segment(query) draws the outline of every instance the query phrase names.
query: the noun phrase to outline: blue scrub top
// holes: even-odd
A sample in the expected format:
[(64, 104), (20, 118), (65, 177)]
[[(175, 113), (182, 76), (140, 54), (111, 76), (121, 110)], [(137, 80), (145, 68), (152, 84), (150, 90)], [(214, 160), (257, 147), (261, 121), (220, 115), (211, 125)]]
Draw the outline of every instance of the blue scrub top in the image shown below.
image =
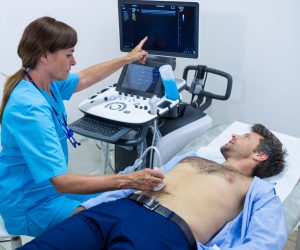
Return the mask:
[[(68, 198), (68, 196), (58, 193), (50, 181), (50, 179), (56, 176), (68, 173), (68, 158), (67, 139), (64, 133), (53, 109), (46, 99), (36, 87), (30, 82), (28, 82), (22, 79), (13, 91), (8, 101), (3, 114), (1, 139), (2, 147), (2, 151), (0, 154), (0, 195), (1, 199), (0, 208), (0, 213), (4, 220), (7, 231), (12, 234), (22, 234), (35, 236), (51, 226), (68, 217), (81, 202), (77, 200)], [(55, 82), (51, 83), (51, 90), (55, 98), (49, 96), (51, 101), (56, 102), (60, 110), (65, 111), (63, 100), (69, 100), (79, 82), (79, 78), (77, 74), (70, 74), (65, 81)], [(82, 195), (81, 200), (85, 200)]]

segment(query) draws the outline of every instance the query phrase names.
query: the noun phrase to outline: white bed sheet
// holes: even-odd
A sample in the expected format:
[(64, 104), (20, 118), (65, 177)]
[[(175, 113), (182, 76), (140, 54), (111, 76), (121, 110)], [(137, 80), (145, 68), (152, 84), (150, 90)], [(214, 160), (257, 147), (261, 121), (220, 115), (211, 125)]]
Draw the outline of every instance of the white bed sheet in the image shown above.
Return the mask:
[[(295, 137), (272, 131), (276, 136), (280, 139), (288, 153), (286, 160), (286, 167), (284, 171), (280, 174), (274, 177), (269, 178), (265, 179), (272, 182), (276, 182), (276, 186), (275, 188), (278, 195), (282, 201), (290, 194), (297, 183), (300, 177), (300, 154), (299, 150), (300, 146), (300, 139)], [(233, 133), (242, 134), (249, 132), (251, 128), (251, 125), (245, 123), (239, 122), (234, 122), (228, 127), (211, 142), (207, 146), (199, 148), (197, 152), (199, 156), (221, 163), (225, 161), (220, 151), (220, 147), (229, 141)]]

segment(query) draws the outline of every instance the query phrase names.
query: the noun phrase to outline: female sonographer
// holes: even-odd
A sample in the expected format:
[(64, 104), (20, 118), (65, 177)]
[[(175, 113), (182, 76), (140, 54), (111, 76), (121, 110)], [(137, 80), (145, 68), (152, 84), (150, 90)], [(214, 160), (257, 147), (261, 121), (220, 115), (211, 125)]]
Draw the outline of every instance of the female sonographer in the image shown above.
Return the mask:
[(66, 24), (49, 17), (43, 17), (35, 20), (26, 27), (18, 46), (18, 54), (22, 61), (22, 65), (16, 73), (7, 79), (4, 89), (0, 113), (0, 118), (2, 126), (2, 151), (0, 155), (0, 213), (4, 220), (7, 231), (11, 234), (36, 236), (47, 229), (70, 216), (81, 202), (91, 197), (90, 195), (108, 190), (131, 188), (142, 190), (150, 190), (163, 181), (164, 176), (161, 172), (150, 169), (146, 169), (128, 174), (108, 175), (81, 175), (68, 173), (68, 163), (67, 140), (69, 139), (75, 147), (77, 143), (66, 123), (67, 119), (63, 100), (68, 100), (74, 92), (80, 91), (94, 84), (108, 76), (126, 64), (136, 60), (145, 61), (148, 53), (141, 48), (148, 38), (144, 38), (130, 53), (122, 57), (90, 67), (77, 73), (70, 73), (70, 69), (76, 62), (73, 54), (77, 39), (76, 31)]

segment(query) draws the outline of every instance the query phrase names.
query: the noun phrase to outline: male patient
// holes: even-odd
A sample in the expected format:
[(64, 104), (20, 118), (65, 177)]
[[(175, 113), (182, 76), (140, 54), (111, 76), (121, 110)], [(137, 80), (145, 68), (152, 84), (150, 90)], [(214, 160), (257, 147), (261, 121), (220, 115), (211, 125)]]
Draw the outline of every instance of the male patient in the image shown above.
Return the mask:
[[(260, 179), (278, 174), (283, 170), (285, 152), (280, 141), (263, 125), (257, 124), (251, 128), (251, 132), (243, 135), (234, 134), (229, 142), (220, 148), (225, 160), (224, 164), (220, 164), (195, 156), (173, 158), (165, 167), (167, 170), (173, 167), (166, 175), (165, 181), (166, 185), (162, 190), (155, 192), (135, 193), (126, 198), (103, 203), (86, 210), (80, 212), (49, 230), (22, 247), (22, 249), (198, 249), (223, 249), (282, 249), (286, 240), (286, 234), (284, 218), (280, 200), (276, 195), (272, 185)], [(133, 190), (121, 191), (121, 195), (133, 193)], [(105, 199), (104, 194), (98, 200)]]

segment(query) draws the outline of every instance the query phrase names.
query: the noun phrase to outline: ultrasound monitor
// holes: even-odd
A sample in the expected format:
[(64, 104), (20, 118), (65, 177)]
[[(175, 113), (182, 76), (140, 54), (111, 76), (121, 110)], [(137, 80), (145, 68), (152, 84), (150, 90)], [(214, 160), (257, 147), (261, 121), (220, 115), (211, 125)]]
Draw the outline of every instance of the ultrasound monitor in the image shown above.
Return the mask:
[(155, 95), (158, 97), (162, 97), (163, 93), (162, 81), (160, 75), (158, 68), (163, 64), (156, 62), (149, 61), (144, 64), (140, 64), (139, 62), (135, 62), (124, 66), (122, 71), (118, 82), (116, 88), (117, 91), (127, 94), (131, 94), (140, 96), (145, 97), (151, 97)]
[(148, 39), (143, 48), (151, 54), (175, 57), (196, 58), (198, 57), (198, 52), (199, 6), (198, 2), (164, 1), (124, 0), (118, 0), (119, 16), (120, 46), (121, 51), (126, 52), (130, 51), (133, 48), (147, 35)]

